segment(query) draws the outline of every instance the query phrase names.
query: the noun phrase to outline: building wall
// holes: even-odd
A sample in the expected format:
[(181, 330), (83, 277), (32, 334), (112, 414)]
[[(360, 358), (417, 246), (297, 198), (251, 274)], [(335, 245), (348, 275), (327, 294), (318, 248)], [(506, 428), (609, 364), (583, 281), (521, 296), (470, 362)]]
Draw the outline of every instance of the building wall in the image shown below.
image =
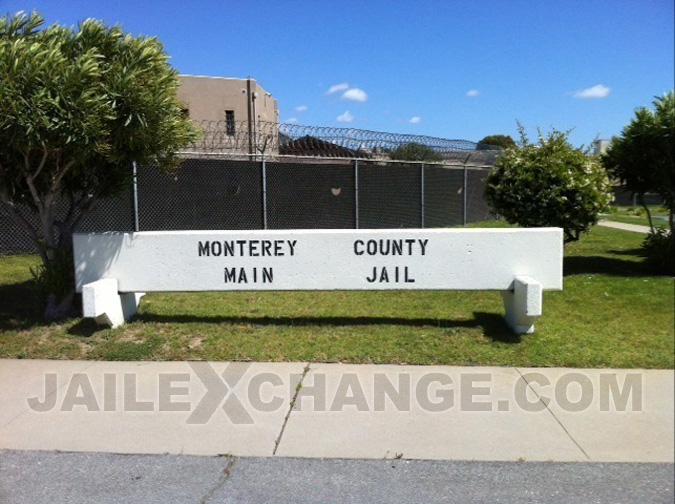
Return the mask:
[[(278, 118), (277, 100), (268, 93), (252, 79), (241, 79), (180, 75), (181, 85), (178, 94), (179, 99), (185, 103), (189, 111), (190, 118), (197, 122), (205, 121), (226, 121), (226, 110), (234, 110), (234, 119), (237, 124), (250, 121), (277, 122)], [(250, 94), (247, 85), (250, 80)]]
[(277, 127), (278, 117), (277, 100), (252, 79), (240, 79), (183, 75), (179, 76), (181, 83), (177, 96), (185, 105), (191, 119), (199, 124), (205, 121), (210, 121), (208, 125), (203, 125), (207, 143), (216, 141), (218, 147), (232, 153), (253, 154), (265, 153), (272, 154), (278, 151)]

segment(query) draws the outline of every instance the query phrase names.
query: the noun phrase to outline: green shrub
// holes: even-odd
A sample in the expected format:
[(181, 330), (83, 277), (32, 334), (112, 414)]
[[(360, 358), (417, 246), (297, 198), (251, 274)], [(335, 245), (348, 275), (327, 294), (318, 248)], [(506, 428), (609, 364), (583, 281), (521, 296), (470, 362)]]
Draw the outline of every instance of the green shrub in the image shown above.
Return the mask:
[(650, 270), (656, 274), (675, 275), (675, 238), (672, 232), (659, 227), (649, 233), (642, 243), (642, 255), (646, 258), (646, 262)]
[(503, 217), (510, 223), (526, 227), (563, 227), (566, 242), (575, 241), (596, 222), (600, 212), (606, 211), (613, 198), (610, 183), (605, 171), (597, 159), (572, 146), (568, 140), (568, 134), (555, 130), (546, 137), (541, 135), (537, 144), (529, 143), (521, 126), (521, 141), (519, 145), (506, 149), (497, 161), (486, 181), (485, 196), (493, 211)]

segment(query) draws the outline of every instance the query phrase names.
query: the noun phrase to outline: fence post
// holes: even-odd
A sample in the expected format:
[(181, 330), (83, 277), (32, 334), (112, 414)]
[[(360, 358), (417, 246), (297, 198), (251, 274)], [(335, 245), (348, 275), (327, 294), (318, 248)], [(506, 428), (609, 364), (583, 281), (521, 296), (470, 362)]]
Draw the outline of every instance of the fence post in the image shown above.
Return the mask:
[(134, 231), (137, 232), (139, 231), (139, 216), (138, 193), (137, 166), (137, 163), (135, 161), (132, 163), (133, 169), (133, 179), (132, 183), (133, 187), (133, 201), (134, 223)]
[(421, 229), (425, 228), (425, 179), (424, 175), (425, 171), (425, 167), (424, 163), (421, 163), (420, 168), (421, 197)]
[(467, 166), (464, 162), (463, 177), (463, 188), (462, 193), (463, 197), (462, 210), (462, 224), (465, 228), (467, 224), (467, 192), (468, 188), (467, 179), (468, 181), (467, 172)]
[(359, 177), (358, 179), (359, 171), (358, 160), (354, 160), (354, 166), (355, 200), (355, 229), (359, 229)]
[(262, 188), (262, 202), (263, 224), (263, 229), (268, 229), (267, 201), (267, 187), (266, 166), (266, 162), (264, 154), (261, 161)]

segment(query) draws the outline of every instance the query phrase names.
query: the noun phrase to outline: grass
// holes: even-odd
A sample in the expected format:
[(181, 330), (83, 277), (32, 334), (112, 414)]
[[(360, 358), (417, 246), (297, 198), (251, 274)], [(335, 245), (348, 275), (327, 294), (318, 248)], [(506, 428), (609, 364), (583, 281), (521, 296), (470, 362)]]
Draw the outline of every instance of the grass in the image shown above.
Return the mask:
[[(649, 222), (644, 207), (626, 207), (618, 206), (612, 208), (610, 213), (602, 216), (603, 219), (612, 221), (638, 225), (649, 226)], [(652, 215), (654, 227), (663, 227), (669, 230), (670, 226), (668, 219), (668, 212), (665, 208), (657, 206), (649, 206)]]
[(29, 267), (39, 260), (33, 256), (0, 256), (0, 357), (22, 358), (126, 360), (180, 360), (191, 359), (275, 361), (312, 361), (373, 363), (641, 368), (674, 368), (673, 321), (674, 286), (672, 277), (648, 276), (638, 255), (642, 234), (597, 227), (579, 242), (566, 246), (564, 291), (544, 293), (544, 315), (538, 319), (535, 335), (513, 336), (503, 322), (503, 306), (499, 292), (324, 292), (154, 293), (143, 298), (138, 316), (130, 323), (115, 330), (99, 328), (90, 320), (73, 319), (60, 324), (45, 324), (40, 319), (41, 306), (31, 286)]

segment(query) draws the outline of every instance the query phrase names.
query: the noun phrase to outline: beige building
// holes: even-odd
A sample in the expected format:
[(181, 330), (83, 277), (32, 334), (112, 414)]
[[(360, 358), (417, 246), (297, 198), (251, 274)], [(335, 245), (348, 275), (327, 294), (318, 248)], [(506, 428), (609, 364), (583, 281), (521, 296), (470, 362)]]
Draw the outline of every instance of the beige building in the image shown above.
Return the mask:
[(242, 79), (184, 75), (179, 76), (181, 83), (178, 93), (179, 99), (184, 102), (186, 112), (192, 120), (202, 125), (207, 141), (217, 141), (218, 145), (211, 147), (255, 153), (262, 148), (261, 136), (277, 129), (273, 126), (278, 123), (278, 114), (277, 101), (252, 78)]

